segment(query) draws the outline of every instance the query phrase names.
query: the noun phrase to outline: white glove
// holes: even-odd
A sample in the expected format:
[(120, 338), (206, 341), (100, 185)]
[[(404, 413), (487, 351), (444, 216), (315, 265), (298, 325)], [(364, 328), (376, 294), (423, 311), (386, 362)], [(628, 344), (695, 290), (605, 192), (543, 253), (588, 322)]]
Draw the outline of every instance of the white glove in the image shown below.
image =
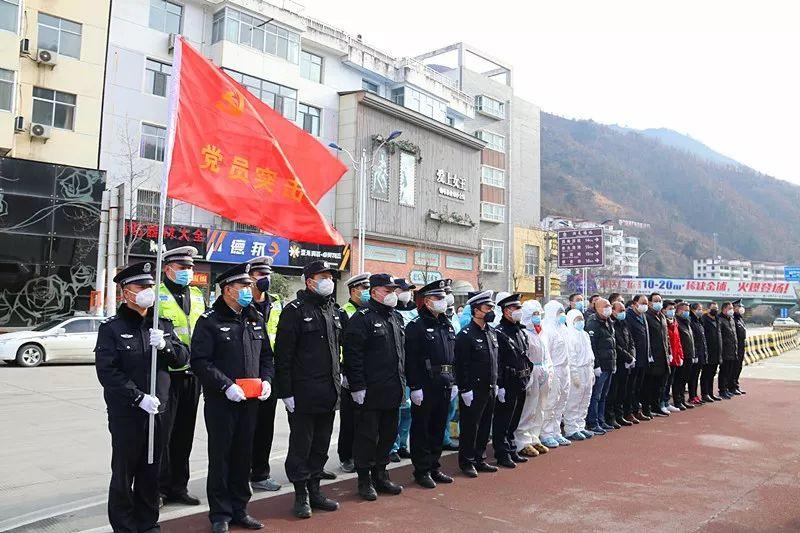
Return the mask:
[(411, 390), (410, 397), (411, 401), (414, 405), (419, 406), (422, 404), (424, 396), (422, 388), (417, 390)]
[(262, 390), (261, 395), (257, 398), (261, 401), (265, 401), (270, 397), (271, 393), (271, 384), (267, 381), (262, 381)]
[(450, 401), (452, 402), (457, 396), (458, 394), (458, 389), (457, 385), (453, 385), (451, 389)]
[(494, 390), (495, 395), (496, 397), (499, 389), (499, 387), (498, 385), (494, 385), (492, 386)]
[(472, 392), (471, 390), (461, 394), (461, 397), (465, 405), (465, 406), (470, 407), (474, 397), (473, 390)]
[(499, 388), (497, 391), (497, 398), (500, 403), (505, 403), (505, 394), (506, 392), (504, 388)]
[(151, 415), (154, 415), (158, 413), (158, 409), (160, 405), (160, 400), (156, 397), (145, 393), (138, 406), (147, 413)]
[(672, 354), (667, 354), (668, 360), (668, 364), (671, 364), (673, 360), (673, 358)]
[(150, 346), (153, 346), (157, 348), (157, 350), (162, 350), (166, 346), (166, 342), (164, 339), (164, 330), (156, 329), (150, 328)]
[(594, 373), (595, 377), (599, 378), (602, 374), (602, 369), (599, 367), (595, 367), (594, 369)]
[(283, 398), (282, 400), (285, 405), (286, 409), (289, 413), (293, 413), (295, 409), (295, 401), (293, 396), (291, 397)]
[(613, 376), (616, 372), (617, 371), (616, 366), (613, 371), (612, 369), (612, 374)]
[(625, 368), (629, 370), (635, 367), (635, 362), (631, 362), (629, 363), (625, 363)]
[(233, 384), (225, 390), (225, 394), (227, 398), (231, 401), (236, 402), (240, 402), (246, 400), (246, 396), (243, 390), (238, 384)]
[(678, 367), (682, 367), (684, 362), (682, 359), (681, 361), (678, 365)]
[(692, 359), (692, 363), (695, 364), (697, 364), (699, 362), (699, 358), (696, 358), (696, 357)]
[(344, 389), (349, 389), (349, 384), (347, 379), (345, 375), (343, 373), (341, 376), (341, 387), (346, 388)]
[(363, 404), (365, 400), (366, 391), (365, 389), (359, 391), (351, 392), (351, 396), (354, 402), (359, 405), (363, 405)]

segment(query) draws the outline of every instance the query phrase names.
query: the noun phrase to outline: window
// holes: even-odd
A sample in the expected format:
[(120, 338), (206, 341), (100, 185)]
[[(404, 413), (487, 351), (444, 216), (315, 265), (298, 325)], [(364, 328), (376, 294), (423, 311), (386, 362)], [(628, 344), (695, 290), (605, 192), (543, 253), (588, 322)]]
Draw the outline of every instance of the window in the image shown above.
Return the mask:
[(505, 118), (505, 112), (504, 103), (493, 98), (484, 95), (480, 95), (475, 97), (475, 107), (477, 111), (490, 116), (501, 119)]
[(150, 28), (167, 33), (172, 33), (177, 34), (181, 33), (183, 10), (183, 6), (176, 3), (164, 0), (150, 0), (149, 23)]
[(164, 63), (147, 58), (146, 61), (146, 70), (145, 74), (146, 80), (146, 90), (151, 94), (158, 96), (165, 97), (167, 92), (167, 85), (172, 68), (170, 64)]
[(80, 59), (81, 39), (81, 24), (56, 17), (40, 12), (38, 15), (38, 48), (52, 51), (67, 56)]
[(266, 53), (280, 57), (296, 64), (299, 62), (300, 48), (300, 39), (299, 34), (276, 25), (264, 19), (241, 12), (231, 8), (226, 8), (214, 14), (212, 25), (212, 44), (224, 40), (244, 45)]
[(500, 152), (505, 152), (505, 137), (501, 135), (491, 132), (483, 130), (478, 130), (480, 131), (476, 131), (475, 136), (480, 139), (487, 143), (487, 148)]
[(378, 93), (379, 88), (377, 84), (368, 80), (364, 79), (362, 79), (362, 89), (375, 94), (379, 94)]
[(74, 119), (76, 104), (76, 95), (37, 87), (33, 87), (33, 99), (32, 122), (52, 126), (56, 128), (72, 130), (74, 127)]
[(413, 207), (415, 204), (415, 182), (416, 156), (410, 153), (402, 151), (400, 153), (400, 180), (399, 203), (400, 205)]
[(0, 110), (5, 111), (12, 111), (14, 88), (14, 71), (3, 69), (0, 68)]
[(505, 207), (504, 205), (487, 202), (481, 202), (481, 220), (502, 223), (505, 219)]
[(321, 111), (320, 109), (306, 104), (300, 103), (298, 107), (298, 123), (301, 128), (312, 135), (319, 137), (320, 127), (320, 117)]
[(0, 29), (10, 31), (15, 33), (17, 32), (18, 22), (19, 0), (0, 0)]
[(166, 128), (143, 123), (142, 128), (140, 147), (140, 157), (156, 161), (164, 161), (164, 157), (166, 141)]
[[(142, 189), (137, 189), (136, 220), (147, 222), (155, 222), (159, 221), (160, 192)], [(172, 207), (172, 199), (168, 198), (166, 204), (165, 223), (171, 223)]]
[(539, 259), (539, 247), (534, 245), (524, 244), (524, 274), (527, 276), (536, 276), (538, 271)]
[(306, 51), (301, 51), (300, 56), (300, 73), (302, 78), (318, 83), (322, 83), (322, 57)]
[(399, 105), (404, 106), (404, 93), (405, 89), (402, 87), (396, 88), (391, 90), (391, 99), (394, 103)]
[(377, 154), (377, 159), (373, 168), (372, 173), (371, 196), (376, 199), (387, 201), (389, 200), (389, 155), (387, 146), (383, 146)]
[(240, 223), (224, 217), (222, 217), (219, 225), (221, 229), (231, 231), (237, 231), (249, 233), (254, 233), (257, 234), (263, 232), (256, 226)]
[(296, 119), (297, 111), (297, 90), (292, 88), (283, 86), (272, 82), (224, 68), (223, 70), (235, 80), (247, 88), (253, 94), (272, 108), (280, 113), (286, 118), (293, 121)]
[(481, 183), (496, 187), (505, 188), (505, 182), (504, 178), (505, 174), (504, 170), (484, 165), (481, 166)]
[(488, 271), (502, 271), (504, 267), (504, 241), (488, 239), (482, 239), (481, 242), (482, 253), (481, 260), (481, 270)]
[(404, 106), (408, 108), (419, 112), (428, 117), (444, 123), (447, 119), (447, 104), (429, 95), (408, 87), (406, 87), (404, 97)]
[(89, 333), (95, 331), (93, 324), (94, 321), (90, 319), (82, 319), (80, 320), (75, 320), (66, 323), (62, 326), (67, 334), (82, 333)]

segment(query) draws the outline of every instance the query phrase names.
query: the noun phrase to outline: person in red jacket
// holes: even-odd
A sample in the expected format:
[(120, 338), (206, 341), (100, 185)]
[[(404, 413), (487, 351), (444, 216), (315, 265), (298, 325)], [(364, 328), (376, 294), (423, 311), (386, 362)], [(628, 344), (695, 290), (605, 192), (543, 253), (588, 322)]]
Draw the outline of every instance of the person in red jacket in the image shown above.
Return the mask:
[(683, 351), (680, 338), (680, 334), (677, 321), (675, 316), (676, 312), (676, 306), (675, 302), (669, 300), (664, 302), (664, 313), (667, 321), (669, 342), (672, 354), (672, 359), (670, 363), (670, 372), (667, 385), (664, 391), (663, 403), (670, 412), (680, 412), (679, 408), (669, 404), (672, 388), (678, 369), (683, 363)]

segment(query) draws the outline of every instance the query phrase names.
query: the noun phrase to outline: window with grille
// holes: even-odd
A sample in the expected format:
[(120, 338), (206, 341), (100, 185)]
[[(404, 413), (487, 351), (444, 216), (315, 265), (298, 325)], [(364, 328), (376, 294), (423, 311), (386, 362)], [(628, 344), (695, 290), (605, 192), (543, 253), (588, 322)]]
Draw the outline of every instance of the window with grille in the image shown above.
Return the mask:
[[(160, 195), (159, 191), (153, 191), (139, 188), (136, 192), (137, 196), (136, 207), (136, 219), (140, 221), (155, 222), (159, 222), (159, 203)], [(171, 223), (172, 217), (173, 200), (168, 198), (166, 204), (165, 219), (165, 223)]]
[(143, 123), (140, 144), (140, 157), (147, 159), (163, 162), (164, 158), (166, 142), (166, 129), (167, 128)]
[(524, 272), (526, 276), (536, 276), (538, 271), (539, 259), (539, 247), (534, 245), (526, 244), (524, 246)]
[(502, 271), (504, 267), (504, 241), (500, 240), (486, 239), (482, 239), (481, 242), (482, 253), (481, 258), (481, 270), (486, 271)]

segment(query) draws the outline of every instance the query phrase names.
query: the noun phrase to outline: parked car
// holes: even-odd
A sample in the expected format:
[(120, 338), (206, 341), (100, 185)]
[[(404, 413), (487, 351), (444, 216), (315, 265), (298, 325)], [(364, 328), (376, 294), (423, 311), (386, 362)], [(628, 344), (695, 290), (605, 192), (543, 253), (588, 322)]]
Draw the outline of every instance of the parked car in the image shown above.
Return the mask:
[(44, 362), (94, 362), (94, 348), (96, 343), (98, 327), (104, 318), (87, 316), (60, 319), (46, 322), (29, 330), (17, 331), (0, 335), (0, 360), (26, 367), (35, 367)]
[(772, 324), (773, 328), (782, 328), (791, 327), (795, 328), (800, 327), (800, 324), (794, 320), (790, 318), (776, 318)]

